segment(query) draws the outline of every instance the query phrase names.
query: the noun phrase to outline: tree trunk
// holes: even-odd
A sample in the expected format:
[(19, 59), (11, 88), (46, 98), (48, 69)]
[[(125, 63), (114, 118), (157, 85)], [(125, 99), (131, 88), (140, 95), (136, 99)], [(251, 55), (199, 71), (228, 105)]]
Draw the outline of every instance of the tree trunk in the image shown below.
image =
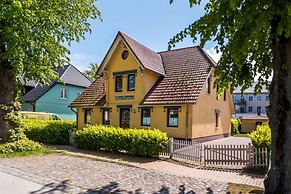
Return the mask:
[(5, 118), (6, 114), (10, 112), (10, 113), (14, 113), (15, 111), (15, 103), (17, 95), (16, 86), (15, 80), (12, 67), (8, 61), (6, 62), (1, 62), (0, 65), (0, 137), (2, 142), (7, 142), (9, 138), (8, 133), (9, 129), (14, 128), (16, 127), (14, 123), (10, 120)]
[[(284, 33), (279, 39), (273, 40), (272, 47), (272, 52), (273, 78), (270, 87), (270, 105), (268, 110), (269, 122), (271, 129), (272, 136), (271, 153), (271, 165), (265, 180), (265, 194), (280, 194), (291, 193), (291, 111), (290, 107), (291, 103), (291, 38), (285, 38)], [(272, 26), (276, 29), (277, 26)]]

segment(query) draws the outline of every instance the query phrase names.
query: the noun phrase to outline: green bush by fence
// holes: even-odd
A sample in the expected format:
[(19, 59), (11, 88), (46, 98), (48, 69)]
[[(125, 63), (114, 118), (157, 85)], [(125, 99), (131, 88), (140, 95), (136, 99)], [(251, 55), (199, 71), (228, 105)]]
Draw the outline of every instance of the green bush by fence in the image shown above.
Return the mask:
[(271, 132), (270, 128), (268, 124), (265, 124), (257, 126), (256, 130), (252, 131), (249, 135), (250, 138), (254, 147), (259, 148), (270, 148), (271, 144)]
[(239, 134), (239, 127), (241, 124), (239, 119), (235, 118), (231, 118), (231, 132), (233, 135), (238, 134)]
[(16, 152), (34, 151), (39, 150), (43, 148), (42, 145), (37, 142), (32, 141), (26, 138), (12, 142), (4, 143), (5, 144), (0, 144), (0, 154), (8, 154)]
[(57, 121), (37, 120), (32, 120), (26, 119), (28, 120), (22, 120), (24, 121), (25, 131), (26, 136), (31, 140), (43, 143), (52, 144), (66, 145), (69, 144), (69, 131), (75, 129), (75, 122), (67, 121)]
[(82, 130), (78, 130), (73, 134), (74, 143), (80, 148), (88, 149), (97, 150), (103, 149), (104, 150), (117, 152), (124, 151), (129, 154), (133, 155), (142, 156), (158, 156), (161, 151), (168, 145), (168, 138), (165, 133), (155, 129), (154, 130), (148, 129), (125, 129), (112, 127), (108, 127), (100, 125), (93, 126), (88, 126)]

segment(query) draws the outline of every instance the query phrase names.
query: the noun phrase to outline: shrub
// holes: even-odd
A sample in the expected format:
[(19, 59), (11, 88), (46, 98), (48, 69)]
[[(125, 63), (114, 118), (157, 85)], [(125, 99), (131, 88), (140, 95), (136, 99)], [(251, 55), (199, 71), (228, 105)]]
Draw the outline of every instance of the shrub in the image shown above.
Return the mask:
[(100, 125), (93, 126), (88, 126), (82, 130), (78, 130), (73, 134), (73, 138), (76, 145), (80, 148), (88, 149), (97, 150), (103, 149), (104, 150), (117, 152), (124, 151), (131, 155), (144, 156), (158, 156), (161, 151), (168, 145), (168, 139), (166, 134), (156, 129), (151, 130), (149, 129), (125, 129), (112, 127), (108, 127)]
[(69, 144), (69, 131), (75, 129), (75, 122), (67, 121), (62, 121), (32, 120), (26, 119), (28, 120), (24, 120), (25, 126), (25, 133), (28, 138), (34, 141), (37, 141), (42, 143), (53, 144), (65, 145)]
[(239, 132), (240, 120), (236, 118), (231, 118), (231, 132), (233, 135), (238, 134), (239, 134)]
[(271, 132), (270, 128), (268, 124), (265, 124), (257, 126), (256, 130), (251, 132), (249, 135), (249, 136), (252, 141), (253, 146), (257, 148), (270, 148), (271, 142)]
[(17, 152), (34, 151), (42, 149), (43, 147), (42, 145), (38, 143), (33, 141), (26, 138), (12, 142), (4, 143), (5, 144), (0, 144), (0, 154), (7, 154)]

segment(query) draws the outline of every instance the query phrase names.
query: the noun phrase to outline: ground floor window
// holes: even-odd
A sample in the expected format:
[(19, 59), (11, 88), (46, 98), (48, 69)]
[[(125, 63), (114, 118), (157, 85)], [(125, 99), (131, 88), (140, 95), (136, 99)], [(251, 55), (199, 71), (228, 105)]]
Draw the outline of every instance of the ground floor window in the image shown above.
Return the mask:
[(91, 124), (91, 111), (92, 113), (91, 109), (86, 109), (85, 111), (84, 109), (85, 120), (84, 118), (84, 123), (87, 124)]
[(219, 123), (219, 113), (217, 111), (215, 114), (215, 127), (218, 127)]
[(146, 109), (142, 109), (141, 112), (141, 126), (150, 126), (150, 109), (148, 108)]
[(108, 110), (104, 109), (103, 112), (103, 125), (110, 125), (110, 110)]
[(167, 111), (168, 109), (167, 116), (167, 126), (170, 127), (178, 127), (178, 108), (168, 108)]

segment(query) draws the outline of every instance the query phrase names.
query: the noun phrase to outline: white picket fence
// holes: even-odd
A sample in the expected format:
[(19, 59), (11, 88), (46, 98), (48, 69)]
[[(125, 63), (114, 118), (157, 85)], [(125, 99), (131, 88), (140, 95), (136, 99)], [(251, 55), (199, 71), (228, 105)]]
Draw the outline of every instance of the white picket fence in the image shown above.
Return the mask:
[(200, 163), (205, 165), (230, 166), (237, 166), (253, 168), (268, 168), (269, 162), (269, 153), (267, 148), (255, 148), (250, 145), (252, 144), (244, 145), (205, 145), (196, 142), (184, 140), (180, 140), (169, 138), (169, 145), (166, 149), (161, 155), (172, 158), (179, 158), (184, 160), (188, 160)]

